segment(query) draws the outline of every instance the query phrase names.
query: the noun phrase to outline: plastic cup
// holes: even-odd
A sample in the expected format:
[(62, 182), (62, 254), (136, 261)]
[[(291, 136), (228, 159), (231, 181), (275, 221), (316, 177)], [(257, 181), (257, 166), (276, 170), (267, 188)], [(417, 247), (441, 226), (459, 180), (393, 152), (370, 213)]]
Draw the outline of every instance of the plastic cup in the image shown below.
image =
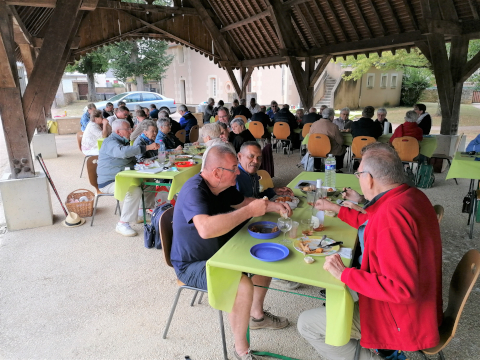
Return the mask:
[(308, 205), (313, 206), (314, 206), (316, 198), (315, 197), (316, 193), (314, 191), (310, 191), (306, 193), (307, 199), (307, 201)]
[(306, 235), (309, 236), (313, 234), (313, 222), (310, 217), (310, 219), (307, 219), (301, 220), (301, 227), (302, 235)]
[(158, 160), (160, 164), (163, 164), (165, 162), (166, 156), (165, 151), (158, 151)]
[(292, 227), (290, 231), (289, 232), (289, 237), (293, 239), (297, 238), (297, 232), (299, 225), (299, 223), (295, 221), (292, 222)]
[(169, 162), (172, 164), (176, 163), (175, 162), (175, 154), (170, 154), (169, 157)]

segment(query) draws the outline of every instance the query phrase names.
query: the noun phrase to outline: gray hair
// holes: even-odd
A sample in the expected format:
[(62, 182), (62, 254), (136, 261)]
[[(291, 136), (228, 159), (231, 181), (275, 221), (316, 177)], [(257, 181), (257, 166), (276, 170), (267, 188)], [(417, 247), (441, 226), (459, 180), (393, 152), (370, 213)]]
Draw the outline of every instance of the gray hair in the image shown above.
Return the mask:
[(169, 113), (165, 110), (160, 110), (158, 115), (159, 115), (160, 118), (169, 118)]
[(121, 128), (124, 123), (128, 125), (129, 129), (131, 127), (129, 122), (127, 120), (123, 119), (117, 119), (112, 122), (112, 132), (116, 132), (117, 130)]
[(405, 178), (403, 164), (394, 148), (390, 144), (386, 144), (378, 142), (375, 142), (364, 147), (361, 152), (362, 158), (363, 171), (368, 172), (372, 177), (374, 179), (385, 185), (402, 184), (407, 180)]
[(311, 107), (309, 110), (310, 113), (317, 113), (317, 109), (315, 107)]
[(245, 124), (243, 120), (244, 119), (239, 118), (235, 118), (231, 121), (230, 126), (232, 127), (234, 123), (236, 123), (240, 125), (241, 126), (245, 126)]
[(219, 121), (220, 122), (216, 122), (216, 124), (217, 124), (224, 130), (228, 130), (228, 128), (227, 124), (224, 123)]
[(217, 155), (221, 155), (222, 159), (223, 158), (227, 155), (232, 155), (236, 158), (237, 154), (236, 156), (235, 150), (231, 147), (225, 144), (217, 144), (207, 148), (202, 158), (202, 162), (201, 171), (203, 171), (211, 160), (209, 159), (209, 155), (212, 151), (212, 154), (216, 153)]
[(134, 109), (137, 111), (138, 110), (142, 110), (142, 109), (141, 105), (135, 105)]
[(412, 110), (406, 112), (405, 119), (406, 122), (416, 122), (418, 118), (418, 114), (414, 111)]
[(87, 109), (96, 109), (96, 105), (93, 103), (88, 103), (87, 105)]
[(333, 108), (327, 108), (322, 111), (322, 117), (325, 118), (329, 119), (335, 116), (335, 112)]
[(219, 124), (217, 123), (207, 123), (201, 128), (200, 129), (200, 137), (203, 138), (207, 137), (207, 135), (211, 139), (219, 138), (221, 133), (221, 128)]
[(348, 112), (346, 113), (350, 114), (350, 110), (349, 107), (345, 107), (341, 109), (340, 112)]
[(157, 127), (160, 128), (161, 128), (162, 126), (171, 125), (170, 119), (166, 118), (162, 118), (158, 119), (157, 123)]
[(90, 115), (90, 122), (95, 122), (95, 118), (103, 118), (103, 116), (102, 111), (98, 110), (94, 110)]
[(179, 104), (178, 110), (181, 111), (188, 111), (188, 109), (186, 105), (182, 104), (180, 106)]
[(383, 108), (378, 108), (377, 110), (377, 114), (380, 113), (387, 115), (387, 111), (386, 109), (382, 107)]
[(143, 110), (141, 109), (135, 111), (135, 115), (138, 119), (138, 117), (142, 118), (146, 118), (147, 116)]
[(149, 127), (154, 126), (158, 131), (155, 121), (151, 120), (145, 120), (140, 123), (140, 124), (142, 131), (147, 131)]

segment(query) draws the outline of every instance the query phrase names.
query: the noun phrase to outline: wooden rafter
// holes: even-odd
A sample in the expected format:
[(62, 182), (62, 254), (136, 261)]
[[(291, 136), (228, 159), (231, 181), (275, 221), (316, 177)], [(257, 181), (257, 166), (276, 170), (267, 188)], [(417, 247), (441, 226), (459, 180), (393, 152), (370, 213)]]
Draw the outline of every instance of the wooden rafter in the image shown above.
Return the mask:
[(383, 0), (384, 5), (386, 6), (390, 14), (390, 18), (392, 19), (397, 32), (402, 32), (402, 28), (401, 24), (398, 20), (395, 12), (391, 4), (390, 5), (390, 0)]
[(267, 10), (262, 12), (244, 19), (226, 26), (224, 27), (219, 31), (224, 32), (225, 32), (253, 22), (262, 18), (269, 16), (270, 12)]
[(300, 9), (299, 5), (296, 5), (294, 8), (297, 14), (300, 18), (300, 19), (303, 23), (308, 33), (317, 47), (320, 47), (321, 45), (320, 43), (311, 29), (307, 21), (307, 20), (303, 14), (302, 10)]
[(407, 13), (408, 17), (410, 20), (414, 29), (419, 31), (419, 27), (416, 18), (415, 13), (409, 0), (401, 0)]
[(313, 3), (319, 13), (320, 23), (326, 25), (323, 27), (327, 30), (326, 31), (330, 36), (333, 40), (334, 44), (338, 42), (336, 37), (334, 33), (330, 28), (330, 27), (325, 18), (323, 15), (323, 12), (320, 6), (320, 4), (318, 0), (313, 0)]
[(314, 70), (309, 79), (309, 86), (313, 87), (321, 75), (332, 58), (332, 56), (330, 55), (326, 55), (326, 56), (322, 58), (320, 62)]
[(458, 15), (453, 0), (443, 0), (438, 2), (438, 6), (440, 7), (440, 11), (444, 20), (457, 21), (458, 21)]
[[(310, 9), (306, 3), (307, 9), (306, 15), (312, 24), (314, 24), (314, 25), (318, 32), (321, 40), (323, 44), (325, 44), (327, 43), (325, 38), (323, 35), (321, 27), (319, 25), (317, 20), (315, 19), (314, 18)], [(315, 44), (317, 44), (318, 40), (316, 40)], [(316, 45), (319, 47), (322, 45)]]
[(354, 17), (360, 21), (367, 32), (368, 36), (368, 38), (372, 38), (373, 37), (372, 32), (369, 27), (359, 6), (357, 2), (357, 0), (352, 1), (357, 17)]
[(283, 49), (288, 52), (299, 50), (299, 40), (298, 33), (294, 29), (292, 22), (291, 13), (291, 9), (283, 6), (280, 0), (269, 0), (270, 4), (269, 8), (271, 13), (271, 17), (273, 21), (276, 31)]
[(282, 5), (286, 7), (291, 6), (293, 6), (304, 3), (310, 1), (308, 0), (288, 0), (284, 2), (283, 3)]
[[(240, 14), (240, 13), (245, 14), (247, 14), (247, 18), (249, 16), (249, 12), (242, 2), (233, 2), (231, 5), (235, 7), (233, 12)], [(248, 38), (253, 39), (256, 35), (255, 31), (259, 31), (258, 30), (255, 23), (251, 23), (251, 24), (242, 28), (247, 34)], [(260, 57), (266, 56), (265, 50), (261, 47), (254, 46), (252, 47), (255, 52), (257, 57), (262, 58)]]
[(373, 15), (375, 18), (375, 23), (380, 27), (382, 35), (385, 36), (386, 34), (386, 29), (382, 20), (375, 5), (372, 0), (366, 0), (369, 6), (372, 11)]
[(461, 82), (465, 82), (468, 78), (474, 74), (476, 70), (480, 67), (480, 52), (478, 52), (473, 58), (468, 61), (464, 67), (462, 76), (460, 80)]
[(354, 40), (359, 40), (360, 38), (359, 34), (346, 7), (345, 2), (345, 0), (337, 0), (338, 5), (339, 4), (343, 14), (346, 20), (353, 32), (355, 36)]
[(304, 46), (305, 50), (306, 49), (310, 48), (307, 40), (303, 34), (300, 27), (297, 24), (292, 17), (292, 21), (291, 22), (294, 28), (297, 33), (299, 38)]
[(29, 44), (33, 44), (33, 42), (31, 34), (30, 34), (15, 8), (16, 7), (10, 6), (7, 8), (13, 17), (14, 26), (15, 28), (15, 24), (21, 31), (22, 35), (27, 43)]
[(334, 5), (332, 4), (331, 0), (325, 0), (324, 2), (327, 7), (328, 11), (330, 12), (332, 16), (333, 22), (339, 25), (338, 27), (345, 41), (349, 41), (350, 40), (343, 28), (339, 19), (336, 14)]
[(475, 20), (479, 20), (479, 14), (477, 2), (476, 0), (468, 0), (469, 5), (473, 16)]

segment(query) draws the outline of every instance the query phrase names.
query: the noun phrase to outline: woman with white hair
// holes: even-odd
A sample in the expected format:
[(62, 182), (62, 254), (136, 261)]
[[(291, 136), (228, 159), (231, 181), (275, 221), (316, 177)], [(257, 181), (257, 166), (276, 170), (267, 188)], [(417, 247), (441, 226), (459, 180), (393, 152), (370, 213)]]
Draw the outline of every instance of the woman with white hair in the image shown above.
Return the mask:
[[(139, 125), (142, 129), (142, 134), (136, 138), (134, 142), (134, 146), (141, 145), (147, 146), (155, 143), (155, 139), (157, 135), (158, 130), (155, 121), (151, 120), (143, 120)], [(136, 155), (137, 162), (142, 162), (146, 159), (152, 158), (158, 155), (158, 150), (148, 150), (142, 154)]]
[(381, 127), (383, 132), (384, 128), (385, 122), (388, 122), (389, 126), (389, 133), (392, 133), (392, 125), (388, 120), (386, 117), (387, 115), (387, 110), (384, 108), (378, 108), (377, 111), (377, 118), (374, 123), (378, 123)]
[(245, 126), (244, 121), (240, 118), (236, 118), (231, 121), (231, 125), (232, 131), (235, 135), (233, 138), (232, 144), (234, 147), (237, 154), (240, 150), (241, 146), (244, 142), (251, 141), (256, 141), (255, 137), (253, 136), (249, 130), (245, 128)]
[(205, 144), (207, 148), (211, 146), (215, 143), (220, 143), (224, 142), (220, 139), (220, 137), (222, 129), (218, 123), (207, 123), (201, 128), (200, 129), (200, 136)]
[(404, 123), (397, 127), (395, 131), (390, 139), (391, 144), (395, 138), (399, 137), (408, 136), (416, 138), (418, 141), (422, 141), (423, 137), (423, 130), (419, 127), (417, 123), (418, 115), (414, 110), (406, 111), (405, 119), (405, 123)]
[(173, 149), (182, 150), (183, 144), (171, 131), (171, 121), (167, 118), (161, 118), (157, 122), (158, 134), (154, 142), (160, 143), (162, 140), (165, 145), (166, 150)]

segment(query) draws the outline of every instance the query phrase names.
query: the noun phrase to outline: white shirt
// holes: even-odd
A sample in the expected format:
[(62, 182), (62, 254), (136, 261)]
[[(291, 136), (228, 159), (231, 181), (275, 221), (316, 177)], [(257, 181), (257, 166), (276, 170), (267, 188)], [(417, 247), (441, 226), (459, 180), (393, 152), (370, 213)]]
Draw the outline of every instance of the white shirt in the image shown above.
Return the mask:
[(89, 122), (83, 134), (81, 146), (84, 153), (91, 150), (98, 150), (98, 145), (97, 140), (103, 137), (103, 132), (101, 126), (94, 122)]
[(259, 104), (255, 104), (255, 105), (253, 108), (250, 104), (248, 107), (248, 109), (252, 114), (252, 115), (259, 112), (261, 107), (260, 106)]

